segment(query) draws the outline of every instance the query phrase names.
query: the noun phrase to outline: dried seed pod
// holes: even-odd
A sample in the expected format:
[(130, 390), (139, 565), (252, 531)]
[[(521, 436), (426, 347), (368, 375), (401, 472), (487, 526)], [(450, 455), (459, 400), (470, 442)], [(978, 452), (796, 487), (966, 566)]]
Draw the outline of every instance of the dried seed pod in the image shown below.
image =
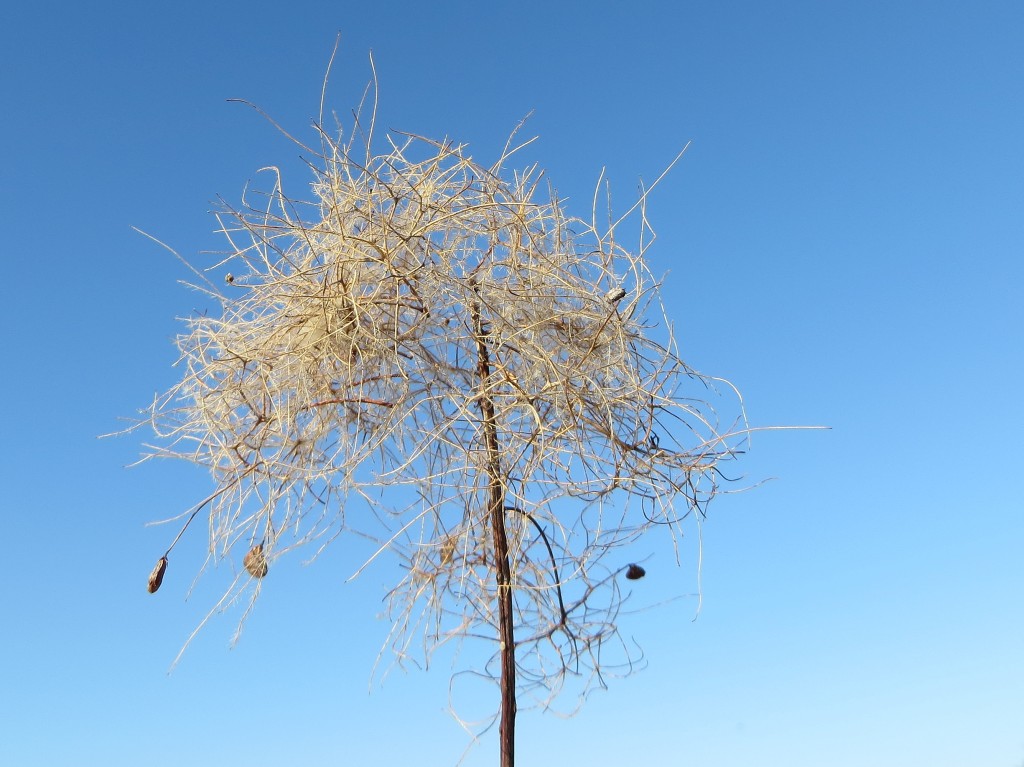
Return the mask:
[(245, 556), (243, 562), (245, 568), (250, 575), (257, 578), (262, 578), (268, 574), (268, 564), (265, 556), (263, 552), (263, 545), (259, 544), (251, 549)]
[(456, 547), (456, 538), (453, 536), (447, 536), (441, 545), (441, 565), (447, 565), (452, 561)]
[(642, 578), (646, 575), (645, 569), (636, 564), (629, 564), (625, 577), (630, 580), (638, 580)]
[(605, 297), (607, 301), (614, 304), (621, 300), (626, 295), (627, 291), (621, 287), (611, 289), (607, 292)]
[(148, 583), (148, 593), (154, 593), (160, 588), (168, 562), (167, 557), (165, 556), (159, 559), (155, 567), (149, 576)]

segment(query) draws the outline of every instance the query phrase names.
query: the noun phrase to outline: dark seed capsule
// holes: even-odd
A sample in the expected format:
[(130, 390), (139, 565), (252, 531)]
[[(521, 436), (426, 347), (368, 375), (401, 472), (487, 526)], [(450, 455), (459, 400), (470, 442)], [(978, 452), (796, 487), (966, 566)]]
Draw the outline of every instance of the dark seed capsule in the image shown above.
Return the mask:
[(646, 574), (645, 569), (636, 564), (629, 564), (625, 577), (630, 580), (637, 580), (643, 578)]
[(245, 568), (250, 575), (257, 578), (262, 578), (268, 574), (268, 564), (265, 556), (263, 552), (263, 546), (261, 544), (252, 548), (245, 556), (243, 562)]
[(148, 583), (148, 593), (155, 593), (161, 586), (168, 561), (166, 557), (161, 557), (153, 570), (149, 576)]

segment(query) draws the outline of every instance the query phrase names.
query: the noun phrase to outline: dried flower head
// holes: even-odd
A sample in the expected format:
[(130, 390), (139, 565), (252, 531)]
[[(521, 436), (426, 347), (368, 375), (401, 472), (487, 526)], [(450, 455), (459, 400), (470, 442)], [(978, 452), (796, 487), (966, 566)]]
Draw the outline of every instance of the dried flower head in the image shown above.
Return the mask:
[(160, 558), (149, 576), (148, 583), (148, 593), (154, 593), (160, 588), (168, 562), (167, 557), (165, 556)]
[(263, 545), (259, 544), (251, 549), (245, 556), (243, 562), (245, 568), (250, 575), (256, 578), (262, 578), (267, 575), (269, 567), (263, 551)]

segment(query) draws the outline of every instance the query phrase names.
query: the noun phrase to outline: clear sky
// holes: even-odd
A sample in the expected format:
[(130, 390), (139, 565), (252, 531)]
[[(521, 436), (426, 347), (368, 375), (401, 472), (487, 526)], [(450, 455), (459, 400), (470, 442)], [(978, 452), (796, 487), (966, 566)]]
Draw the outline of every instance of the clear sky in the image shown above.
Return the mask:
[[(147, 595), (145, 579), (170, 532), (144, 523), (178, 513), (204, 495), (206, 477), (182, 464), (123, 469), (140, 453), (142, 436), (97, 441), (173, 381), (175, 317), (203, 308), (181, 264), (130, 228), (139, 226), (194, 260), (221, 247), (210, 212), (218, 196), (234, 202), (263, 165), (280, 165), (295, 195), (308, 180), (295, 147), (235, 97), (256, 102), (291, 131), (308, 137), (335, 33), (343, 34), (327, 104), (345, 118), (369, 79), (368, 51), (378, 63), (382, 126), (467, 142), (478, 160), (492, 159), (516, 121), (535, 109), (527, 130), (541, 137), (521, 159), (541, 164), (574, 213), (585, 216), (602, 166), (622, 207), (691, 139), (692, 147), (649, 205), (659, 239), (652, 251), (687, 362), (742, 389), (753, 425), (828, 424), (832, 431), (762, 434), (740, 467), (749, 481), (778, 477), (756, 490), (719, 499), (704, 529), (703, 609), (690, 597), (625, 619), (624, 631), (643, 647), (649, 668), (594, 695), (574, 720), (527, 712), (519, 721), (520, 764), (804, 767), (1019, 767), (1024, 761), (1024, 537), (1021, 464), (1024, 201), (1024, 6), (1015, 2), (556, 3), (389, 2), (60, 3), (45, 0), (8, 6), (0, 23), (0, 203), (4, 224), (3, 526), (0, 565), (0, 764), (121, 767), (179, 765), (454, 764), (468, 739), (446, 713), (448, 667), (397, 673), (371, 685), (370, 671), (388, 626), (376, 618), (391, 571), (384, 565), (345, 585), (353, 565), (342, 546), (308, 567), (284, 564), (273, 573), (238, 645), (229, 650), (237, 612), (213, 620), (170, 676), (167, 668), (215, 594), (216, 573), (185, 600), (205, 531), (179, 547), (161, 593)], [(651, 601), (697, 589), (693, 545), (678, 568), (663, 552), (648, 561)], [(488, 734), (464, 764), (495, 764), (495, 737)]]

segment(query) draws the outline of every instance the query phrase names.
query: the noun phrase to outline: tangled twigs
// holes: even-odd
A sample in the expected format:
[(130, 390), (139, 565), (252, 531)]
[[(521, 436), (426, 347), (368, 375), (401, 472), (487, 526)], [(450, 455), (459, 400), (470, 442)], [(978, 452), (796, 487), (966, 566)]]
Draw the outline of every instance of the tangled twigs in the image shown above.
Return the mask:
[[(499, 637), (516, 650), (502, 657), (503, 671), (546, 704), (570, 678), (600, 685), (624, 596), (606, 556), (657, 526), (681, 535), (681, 521), (716, 495), (720, 462), (735, 457), (746, 431), (738, 405), (738, 428), (720, 429), (714, 409), (690, 390), (713, 393), (716, 380), (702, 377), (681, 360), (644, 256), (654, 237), (645, 215), (646, 189), (634, 209), (642, 231), (639, 249), (626, 250), (615, 236), (622, 219), (599, 222), (596, 202), (590, 222), (568, 216), (553, 196), (544, 198), (537, 168), (509, 171), (513, 140), (492, 166), (475, 163), (462, 145), (405, 135), (388, 137), (389, 150), (374, 154), (371, 129), (360, 146), (321, 136), (310, 203), (286, 197), (278, 171), (260, 206), (247, 200), (219, 216), (230, 251), (213, 268), (230, 276), (197, 285), (221, 305), (218, 311), (190, 316), (179, 339), (181, 380), (149, 408), (147, 420), (159, 438), (151, 456), (176, 457), (209, 469), (216, 490), (192, 512), (181, 533), (202, 510), (208, 513), (211, 554), (245, 551), (244, 568), (254, 579), (235, 578), (233, 594), (267, 574), (269, 561), (287, 548), (352, 532), (373, 536), (406, 563), (405, 577), (387, 597), (395, 628), (390, 643), (400, 661), (425, 656), (447, 641)], [(158, 588), (167, 556), (149, 581)], [(635, 581), (643, 570), (632, 564), (624, 573)], [(412, 637), (422, 636), (422, 652), (414, 652)]]

